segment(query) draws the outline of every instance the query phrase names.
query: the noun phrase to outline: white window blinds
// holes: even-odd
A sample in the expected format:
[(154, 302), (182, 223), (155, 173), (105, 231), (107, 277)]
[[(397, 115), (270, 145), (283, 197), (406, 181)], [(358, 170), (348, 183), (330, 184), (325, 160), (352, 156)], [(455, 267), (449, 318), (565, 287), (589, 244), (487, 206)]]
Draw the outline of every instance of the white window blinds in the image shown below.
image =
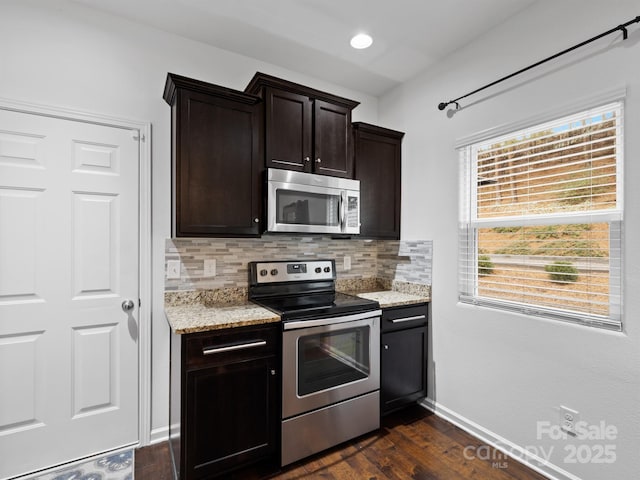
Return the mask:
[(622, 139), (623, 107), (620, 101), (461, 148), (460, 221), (460, 301), (621, 330), (621, 257), (623, 209), (622, 200)]

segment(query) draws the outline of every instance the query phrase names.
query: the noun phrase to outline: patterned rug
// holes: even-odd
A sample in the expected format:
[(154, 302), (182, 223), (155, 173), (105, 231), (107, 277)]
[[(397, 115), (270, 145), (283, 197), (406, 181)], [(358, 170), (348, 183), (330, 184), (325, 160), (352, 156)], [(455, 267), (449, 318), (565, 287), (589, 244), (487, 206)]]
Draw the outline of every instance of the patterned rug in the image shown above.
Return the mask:
[(94, 458), (83, 463), (77, 463), (72, 466), (67, 466), (47, 473), (25, 478), (24, 480), (133, 480), (134, 453), (133, 450), (126, 450), (100, 457)]

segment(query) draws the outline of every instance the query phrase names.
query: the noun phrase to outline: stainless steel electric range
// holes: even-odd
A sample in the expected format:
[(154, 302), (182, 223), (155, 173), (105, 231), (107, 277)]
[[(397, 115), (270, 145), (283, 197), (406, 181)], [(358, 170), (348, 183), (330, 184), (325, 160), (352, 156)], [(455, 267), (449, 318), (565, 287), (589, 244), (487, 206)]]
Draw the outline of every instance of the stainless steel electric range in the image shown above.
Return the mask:
[(335, 260), (289, 261), (253, 262), (249, 264), (249, 298), (254, 302), (281, 315), (283, 332), (282, 351), (282, 442), (281, 465), (283, 466), (357, 436), (379, 428), (380, 323), (381, 311), (377, 302), (335, 291)]

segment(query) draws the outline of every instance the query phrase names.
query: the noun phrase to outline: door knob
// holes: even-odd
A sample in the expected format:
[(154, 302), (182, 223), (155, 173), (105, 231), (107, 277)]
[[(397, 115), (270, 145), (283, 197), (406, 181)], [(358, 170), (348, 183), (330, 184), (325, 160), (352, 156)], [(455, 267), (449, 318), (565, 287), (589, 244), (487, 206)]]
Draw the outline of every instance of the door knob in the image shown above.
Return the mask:
[(126, 312), (129, 312), (133, 310), (135, 306), (134, 301), (130, 299), (129, 299), (122, 302), (122, 310)]

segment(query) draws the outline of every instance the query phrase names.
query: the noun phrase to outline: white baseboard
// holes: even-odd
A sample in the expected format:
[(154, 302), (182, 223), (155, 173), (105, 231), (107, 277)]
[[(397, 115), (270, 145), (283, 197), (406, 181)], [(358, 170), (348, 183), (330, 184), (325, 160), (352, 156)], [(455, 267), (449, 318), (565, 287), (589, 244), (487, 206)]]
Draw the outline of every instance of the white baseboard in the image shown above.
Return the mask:
[[(581, 480), (580, 478), (555, 465), (548, 462), (520, 446), (481, 426), (448, 408), (426, 397), (420, 402), (421, 406), (433, 412), (441, 418), (453, 424), (516, 461), (521, 463), (551, 480)], [(152, 429), (150, 436), (150, 445), (169, 440), (169, 426)]]
[(154, 429), (150, 432), (150, 440), (149, 445), (151, 445), (165, 441), (169, 440), (169, 427), (167, 426)]
[(511, 458), (552, 480), (581, 480), (580, 478), (555, 465), (548, 462), (520, 446), (481, 426), (448, 408), (428, 398), (424, 398), (420, 403), (421, 406), (433, 412), (438, 416), (458, 427)]

